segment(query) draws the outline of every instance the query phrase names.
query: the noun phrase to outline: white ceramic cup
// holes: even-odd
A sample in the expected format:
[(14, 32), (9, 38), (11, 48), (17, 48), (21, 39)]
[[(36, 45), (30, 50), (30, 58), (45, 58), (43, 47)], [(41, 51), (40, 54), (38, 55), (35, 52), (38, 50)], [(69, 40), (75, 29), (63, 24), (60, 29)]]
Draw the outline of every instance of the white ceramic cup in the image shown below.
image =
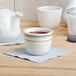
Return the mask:
[(69, 10), (68, 8), (67, 15), (67, 21), (68, 31), (68, 35), (76, 35), (76, 8), (70, 8)]
[(47, 28), (29, 28), (24, 30), (25, 44), (25, 48), (28, 53), (34, 55), (43, 55), (49, 52), (51, 47), (52, 37), (53, 31)]
[(60, 24), (62, 13), (62, 8), (58, 6), (42, 6), (38, 8), (38, 18), (40, 26), (50, 28), (52, 28), (50, 29), (58, 27)]

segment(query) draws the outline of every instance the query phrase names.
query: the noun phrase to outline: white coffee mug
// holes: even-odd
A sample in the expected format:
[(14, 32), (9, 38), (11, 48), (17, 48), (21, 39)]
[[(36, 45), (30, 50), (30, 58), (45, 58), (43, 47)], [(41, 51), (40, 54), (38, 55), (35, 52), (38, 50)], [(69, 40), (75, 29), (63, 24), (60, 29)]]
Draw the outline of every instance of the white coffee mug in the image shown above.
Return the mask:
[(50, 29), (58, 27), (60, 24), (62, 13), (62, 8), (58, 6), (42, 6), (38, 8), (38, 18), (40, 26), (50, 28), (52, 28)]
[(47, 28), (29, 28), (24, 30), (25, 44), (25, 48), (28, 53), (34, 55), (43, 55), (49, 52), (51, 47), (52, 37), (53, 31)]

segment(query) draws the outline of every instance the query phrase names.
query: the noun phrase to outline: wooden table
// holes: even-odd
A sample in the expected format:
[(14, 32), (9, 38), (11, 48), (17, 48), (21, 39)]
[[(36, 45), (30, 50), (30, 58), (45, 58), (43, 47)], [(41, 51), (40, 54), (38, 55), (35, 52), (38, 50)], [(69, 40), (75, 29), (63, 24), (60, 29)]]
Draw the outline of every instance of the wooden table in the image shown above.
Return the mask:
[[(18, 48), (24, 47), (24, 45), (20, 45), (6, 46), (0, 46), (0, 76), (76, 76), (76, 43), (73, 43), (66, 41), (67, 37), (67, 34), (66, 27), (57, 27), (59, 28), (55, 29), (53, 37), (53, 42), (52, 46), (54, 47), (66, 49), (70, 51), (71, 52), (67, 55), (63, 57), (59, 57), (54, 59), (45, 61), (46, 62), (39, 63), (35, 63), (30, 61), (17, 58), (5, 55), (3, 53), (7, 52), (8, 50), (12, 50)], [(28, 28), (34, 26), (32, 27), (37, 26), (38, 26), (38, 25), (36, 21), (30, 21), (30, 24), (29, 21), (25, 22), (22, 24), (26, 26), (22, 26), (22, 29)]]

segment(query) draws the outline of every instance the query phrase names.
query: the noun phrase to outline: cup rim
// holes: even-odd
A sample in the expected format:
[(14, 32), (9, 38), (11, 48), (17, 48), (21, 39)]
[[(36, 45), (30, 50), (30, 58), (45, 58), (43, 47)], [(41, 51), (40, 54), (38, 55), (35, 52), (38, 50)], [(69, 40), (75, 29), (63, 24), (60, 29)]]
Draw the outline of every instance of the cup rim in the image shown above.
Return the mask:
[(67, 15), (74, 17), (76, 17), (76, 7), (71, 8), (67, 9)]
[(47, 11), (45, 10), (49, 11), (53, 11), (62, 10), (62, 7), (58, 6), (41, 6), (37, 8), (39, 9), (37, 10), (43, 11)]
[[(28, 28), (24, 30), (24, 34), (26, 35), (35, 36), (41, 36), (52, 35), (53, 34), (53, 30), (52, 30), (48, 28), (38, 28), (40, 27), (36, 28), (35, 27), (33, 28)], [(42, 34), (32, 34), (28, 32), (36, 32), (37, 31), (41, 31), (44, 32), (42, 31), (46, 32), (48, 33)]]

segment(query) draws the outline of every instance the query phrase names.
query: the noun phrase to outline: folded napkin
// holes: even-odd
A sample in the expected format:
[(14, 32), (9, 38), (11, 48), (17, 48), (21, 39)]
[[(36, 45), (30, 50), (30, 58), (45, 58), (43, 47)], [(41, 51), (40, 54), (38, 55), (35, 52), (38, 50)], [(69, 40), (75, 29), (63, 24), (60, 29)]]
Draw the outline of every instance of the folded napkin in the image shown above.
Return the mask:
[(6, 45), (10, 45), (19, 44), (23, 44), (24, 43), (24, 39), (23, 35), (20, 35), (15, 41), (7, 42), (0, 42), (0, 45), (3, 45), (1, 46)]
[(52, 59), (58, 57), (66, 55), (70, 52), (68, 51), (63, 49), (55, 48), (51, 48), (49, 52), (49, 53), (46, 54), (41, 56), (37, 56), (31, 55), (26, 52), (25, 48), (19, 48), (21, 49), (12, 50), (4, 54), (6, 54), (12, 56), (21, 58), (30, 60), (38, 63), (48, 60), (48, 59)]

